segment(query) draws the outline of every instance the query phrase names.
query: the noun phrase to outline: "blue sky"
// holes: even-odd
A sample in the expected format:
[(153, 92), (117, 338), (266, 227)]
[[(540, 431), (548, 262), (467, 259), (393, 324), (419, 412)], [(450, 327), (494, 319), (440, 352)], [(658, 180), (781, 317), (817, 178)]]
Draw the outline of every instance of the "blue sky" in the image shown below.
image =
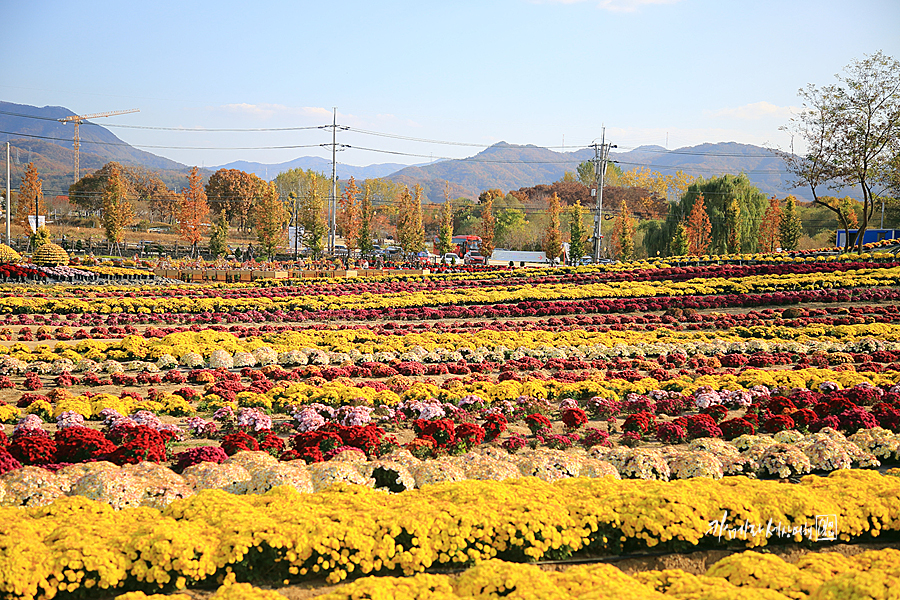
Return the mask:
[(0, 67), (0, 98), (13, 103), (63, 106), (81, 114), (137, 108), (142, 112), (96, 120), (130, 144), (164, 146), (147, 150), (189, 165), (215, 166), (236, 160), (276, 163), (307, 155), (331, 157), (323, 147), (267, 149), (262, 147), (314, 145), (331, 142), (331, 132), (317, 129), (287, 132), (226, 132), (126, 129), (115, 124), (188, 129), (312, 127), (330, 123), (332, 107), (337, 107), (339, 125), (399, 136), (473, 144), (469, 146), (423, 143), (342, 130), (337, 141), (355, 147), (338, 153), (340, 162), (356, 165), (390, 162), (421, 163), (433, 158), (469, 156), (497, 141), (574, 149), (600, 137), (602, 127), (620, 150), (651, 143), (676, 148), (706, 142), (730, 141), (788, 147), (791, 141), (779, 130), (799, 104), (797, 90), (808, 83), (829, 84), (847, 63), (879, 50), (900, 59), (900, 1), (882, 0), (521, 0), (433, 2), (339, 0), (308, 2), (159, 1), (149, 2), (2, 0), (4, 61)]

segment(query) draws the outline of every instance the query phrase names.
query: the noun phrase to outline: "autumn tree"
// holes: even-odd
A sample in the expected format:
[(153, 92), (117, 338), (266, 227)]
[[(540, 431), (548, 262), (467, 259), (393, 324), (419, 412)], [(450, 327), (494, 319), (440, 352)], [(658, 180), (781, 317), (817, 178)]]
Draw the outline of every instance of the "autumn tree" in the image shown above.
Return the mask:
[(700, 194), (695, 200), (690, 213), (685, 224), (687, 231), (689, 243), (688, 251), (690, 255), (697, 256), (704, 255), (709, 247), (711, 240), (711, 224), (707, 213), (703, 194)]
[(305, 194), (301, 196), (299, 210), (299, 222), (304, 231), (304, 241), (315, 258), (321, 257), (324, 252), (328, 228), (326, 220), (326, 205), (317, 177), (313, 174)]
[(634, 239), (636, 224), (634, 219), (628, 209), (627, 203), (623, 202), (612, 232), (612, 244), (614, 252), (621, 261), (630, 261), (634, 256)]
[(360, 223), (358, 235), (359, 240), (358, 245), (360, 251), (363, 255), (367, 255), (373, 251), (372, 218), (373, 209), (372, 208), (370, 187), (368, 181), (364, 185), (363, 196), (361, 200), (359, 215), (360, 219)]
[(205, 188), (208, 203), (211, 210), (218, 214), (225, 214), (229, 222), (238, 218), (240, 230), (245, 229), (252, 207), (255, 198), (259, 196), (265, 183), (256, 175), (236, 169), (219, 169), (210, 178)]
[(263, 254), (272, 260), (276, 254), (277, 248), (286, 241), (286, 229), (290, 216), (288, 211), (283, 202), (280, 201), (277, 189), (274, 183), (264, 183), (254, 202), (254, 207), (252, 212), (254, 228)]
[(86, 175), (68, 188), (69, 202), (85, 212), (92, 213), (102, 212), (103, 204), (103, 193), (113, 169), (117, 171), (126, 189), (126, 193), (131, 200), (147, 201), (151, 211), (172, 222), (177, 215), (178, 197), (173, 191), (169, 190), (158, 174), (136, 165), (124, 165), (112, 160), (100, 169)]
[(774, 252), (779, 242), (779, 226), (781, 218), (781, 210), (780, 201), (774, 194), (769, 201), (769, 205), (766, 211), (759, 229), (759, 234), (758, 241), (759, 247), (762, 252)]
[(450, 197), (449, 181), (445, 189), (445, 198), (441, 208), (439, 233), (438, 237), (437, 252), (442, 257), (453, 250), (452, 238), (453, 236), (453, 206)]
[(819, 88), (812, 84), (799, 91), (803, 104), (802, 112), (784, 128), (804, 141), (807, 149), (803, 155), (783, 152), (783, 157), (796, 185), (809, 187), (815, 203), (828, 208), (840, 216), (840, 208), (820, 198), (818, 194), (820, 186), (835, 189), (858, 186), (863, 196), (861, 220), (855, 242), (848, 239), (846, 249), (855, 243), (858, 252), (862, 252), (864, 234), (879, 202), (879, 195), (890, 188), (892, 163), (897, 159), (900, 134), (900, 61), (879, 52), (845, 66), (844, 75), (837, 75), (838, 83)]
[(560, 229), (560, 215), (561, 211), (560, 200), (555, 192), (548, 198), (548, 216), (549, 222), (543, 240), (543, 250), (548, 260), (552, 263), (562, 255), (562, 239)]
[(492, 256), (494, 248), (494, 240), (496, 224), (496, 220), (493, 211), (493, 197), (489, 195), (485, 199), (481, 204), (481, 220), (480, 235), (481, 239), (480, 248), (480, 253), (488, 260)]
[(191, 245), (191, 253), (195, 258), (199, 253), (199, 244), (202, 233), (205, 228), (204, 221), (208, 216), (209, 212), (204, 188), (202, 184), (202, 178), (197, 167), (193, 167), (188, 177), (188, 188), (182, 191), (179, 203), (179, 222), (181, 238)]
[(782, 250), (796, 250), (802, 232), (802, 223), (797, 208), (795, 196), (789, 195), (786, 200), (785, 206), (780, 218), (779, 227), (779, 238)]
[(128, 187), (123, 176), (116, 166), (112, 166), (109, 172), (102, 195), (102, 214), (105, 233), (108, 241), (116, 246), (116, 250), (120, 253), (119, 246), (123, 239), (125, 228), (131, 225), (134, 218), (134, 208), (128, 197)]
[[(34, 217), (37, 209), (37, 216), (42, 214), (46, 215), (46, 209), (43, 198), (42, 183), (36, 168), (33, 162), (27, 165), (17, 198), (15, 223), (23, 226), (26, 230), (30, 228), (29, 223), (29, 216)], [(37, 228), (37, 222), (34, 227)]]
[(569, 251), (571, 264), (577, 265), (579, 260), (587, 253), (587, 246), (588, 232), (583, 221), (583, 208), (579, 200), (570, 209), (570, 253)]
[(410, 193), (409, 188), (405, 187), (397, 199), (397, 239), (405, 253), (412, 254), (424, 251), (424, 231), (422, 223), (422, 207), (421, 203), (422, 193), (422, 188), (417, 184), (414, 189), (414, 194)]
[(728, 233), (728, 252), (732, 254), (740, 253), (742, 248), (741, 233), (741, 208), (737, 198), (732, 198), (727, 208), (725, 216), (726, 218), (726, 226)]
[(339, 211), (337, 217), (337, 225), (343, 235), (348, 249), (356, 249), (359, 245), (360, 213), (357, 197), (360, 191), (355, 182), (355, 179), (351, 176), (341, 195), (339, 202)]
[(675, 233), (671, 243), (671, 254), (674, 256), (683, 256), (688, 255), (689, 252), (690, 244), (687, 227), (683, 221), (677, 223), (675, 229)]

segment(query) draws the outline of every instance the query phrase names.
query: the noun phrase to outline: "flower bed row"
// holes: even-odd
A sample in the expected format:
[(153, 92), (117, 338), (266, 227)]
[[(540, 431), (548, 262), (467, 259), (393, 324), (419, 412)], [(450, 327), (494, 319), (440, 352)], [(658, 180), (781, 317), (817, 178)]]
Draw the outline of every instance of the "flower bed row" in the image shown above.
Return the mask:
[(633, 281), (574, 284), (512, 285), (470, 289), (462, 288), (438, 292), (420, 291), (351, 295), (305, 295), (285, 298), (265, 296), (250, 298), (199, 297), (99, 298), (29, 297), (9, 296), (0, 301), (0, 312), (10, 313), (137, 312), (155, 313), (174, 312), (228, 312), (267, 309), (314, 311), (355, 310), (433, 306), (459, 306), (551, 300), (577, 300), (607, 298), (770, 293), (785, 290), (814, 290), (827, 288), (886, 287), (900, 284), (900, 266), (839, 272), (815, 272), (784, 275), (754, 275), (729, 279), (713, 277), (682, 282), (662, 281)]
[[(16, 598), (52, 597), (59, 593), (140, 585), (182, 587), (212, 580), (252, 581), (261, 570), (274, 581), (324, 575), (333, 583), (352, 575), (396, 571), (409, 575), (437, 565), (458, 566), (499, 558), (517, 561), (565, 557), (582, 550), (597, 555), (617, 554), (644, 548), (678, 549), (726, 545), (710, 524), (724, 516), (736, 525), (775, 522), (788, 534), (779, 541), (802, 541), (806, 530), (816, 539), (816, 515), (833, 515), (833, 531), (841, 541), (866, 539), (897, 530), (900, 519), (900, 478), (862, 471), (842, 471), (825, 478), (809, 477), (794, 486), (742, 478), (670, 482), (575, 479), (548, 483), (532, 478), (508, 482), (472, 482), (441, 484), (395, 495), (353, 486), (340, 486), (318, 494), (301, 494), (289, 487), (279, 487), (261, 496), (237, 496), (218, 491), (207, 491), (172, 503), (162, 511), (145, 508), (114, 511), (108, 505), (83, 498), (58, 498), (50, 507), (0, 509), (0, 526), (6, 543), (0, 550), (0, 591)], [(729, 542), (734, 546), (755, 547), (770, 543), (764, 526)]]
[[(675, 330), (709, 330), (739, 326), (745, 327), (768, 326), (807, 326), (811, 325), (834, 326), (870, 323), (896, 323), (900, 318), (900, 305), (859, 305), (848, 308), (818, 309), (806, 310), (801, 308), (771, 309), (732, 314), (703, 314), (694, 309), (668, 308), (664, 314), (622, 315), (578, 315), (527, 321), (440, 321), (413, 323), (392, 322), (335, 326), (329, 323), (314, 323), (302, 325), (268, 324), (254, 327), (242, 325), (172, 326), (150, 327), (141, 332), (144, 337), (161, 338), (173, 333), (208, 330), (231, 333), (238, 337), (245, 338), (289, 331), (331, 331), (339, 329), (368, 330), (375, 334), (397, 336), (433, 331), (461, 333), (474, 329), (512, 332), (550, 330), (582, 330), (591, 332), (627, 329), (637, 331), (666, 327)], [(123, 338), (140, 332), (133, 324), (92, 326), (94, 319), (90, 314), (63, 320), (58, 314), (50, 321), (39, 315), (17, 315), (5, 321), (9, 325), (27, 325), (15, 331), (8, 327), (0, 327), (0, 339), (24, 341), (40, 340), (105, 339)], [(99, 322), (118, 323), (123, 319), (112, 315)], [(44, 323), (34, 331), (28, 325)]]
[[(774, 555), (748, 551), (738, 553), (715, 562), (701, 575), (690, 574), (680, 569), (648, 570), (628, 576), (615, 566), (604, 564), (578, 565), (562, 571), (547, 571), (535, 566), (492, 559), (468, 568), (461, 575), (419, 574), (409, 577), (365, 577), (330, 592), (315, 596), (316, 600), (356, 600), (360, 598), (389, 598), (397, 600), (415, 600), (423, 598), (446, 600), (469, 599), (497, 600), (508, 597), (522, 600), (554, 598), (560, 600), (639, 598), (646, 600), (686, 599), (711, 600), (715, 598), (785, 600), (798, 597), (816, 599), (859, 598), (888, 599), (890, 588), (900, 582), (900, 551), (889, 549), (870, 550), (850, 558), (834, 552), (809, 552), (792, 564)], [(284, 597), (276, 592), (255, 587), (246, 583), (226, 583), (217, 590), (210, 600), (278, 600)], [(143, 592), (131, 592), (117, 596), (115, 600), (191, 600), (187, 595), (148, 595)]]

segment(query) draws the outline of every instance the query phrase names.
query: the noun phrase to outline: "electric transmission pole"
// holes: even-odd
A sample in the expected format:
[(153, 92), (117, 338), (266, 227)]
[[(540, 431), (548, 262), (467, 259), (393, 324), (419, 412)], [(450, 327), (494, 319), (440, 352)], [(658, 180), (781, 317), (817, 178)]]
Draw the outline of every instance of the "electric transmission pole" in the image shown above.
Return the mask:
[[(331, 196), (329, 200), (329, 232), (328, 249), (329, 253), (333, 255), (336, 244), (337, 229), (336, 231), (337, 199), (336, 155), (336, 153), (339, 149), (343, 150), (345, 146), (341, 144), (341, 149), (336, 142), (336, 132), (338, 128), (336, 124), (336, 106), (333, 110), (333, 124), (330, 126), (324, 126), (325, 130), (330, 127), (333, 134), (332, 145), (332, 189)], [(343, 126), (339, 129), (345, 130), (349, 127)], [(322, 145), (327, 147), (327, 144)]]
[(591, 144), (595, 151), (595, 156), (593, 160), (595, 168), (595, 178), (597, 187), (593, 192), (597, 199), (595, 208), (593, 240), (593, 264), (599, 263), (603, 235), (602, 234), (602, 222), (603, 190), (605, 174), (608, 162), (609, 150), (617, 146), (605, 143), (605, 126), (602, 131), (601, 144)]

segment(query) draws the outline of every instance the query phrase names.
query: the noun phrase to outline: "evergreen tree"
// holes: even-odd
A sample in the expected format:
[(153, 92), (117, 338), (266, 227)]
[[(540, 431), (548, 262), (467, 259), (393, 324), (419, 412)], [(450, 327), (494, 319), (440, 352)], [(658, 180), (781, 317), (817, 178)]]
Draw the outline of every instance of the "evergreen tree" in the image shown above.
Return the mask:
[(549, 223), (543, 239), (543, 249), (546, 257), (551, 263), (561, 256), (562, 250), (562, 240), (560, 230), (560, 199), (555, 191), (548, 200), (548, 211)]
[(796, 250), (800, 238), (802, 233), (802, 225), (796, 204), (796, 198), (792, 195), (788, 195), (785, 206), (782, 212), (779, 224), (779, 238), (782, 250)]
[(674, 237), (671, 244), (671, 252), (673, 256), (684, 256), (688, 254), (690, 245), (687, 228), (682, 220), (676, 225)]
[(210, 245), (210, 253), (216, 258), (226, 255), (228, 250), (227, 245), (227, 239), (229, 227), (227, 216), (224, 211), (219, 216), (213, 228), (210, 238), (209, 247)]
[(367, 255), (371, 253), (373, 249), (372, 238), (372, 230), (371, 226), (372, 214), (371, 194), (369, 184), (367, 181), (364, 187), (363, 196), (360, 207), (360, 223), (358, 236), (359, 240), (358, 246), (362, 255)]
[(759, 229), (759, 238), (758, 240), (759, 250), (763, 252), (774, 252), (779, 242), (779, 226), (781, 218), (781, 209), (779, 200), (774, 194), (769, 201), (769, 205), (764, 216)]
[(570, 263), (576, 265), (587, 252), (587, 239), (588, 233), (583, 221), (583, 208), (579, 198), (570, 210)]

